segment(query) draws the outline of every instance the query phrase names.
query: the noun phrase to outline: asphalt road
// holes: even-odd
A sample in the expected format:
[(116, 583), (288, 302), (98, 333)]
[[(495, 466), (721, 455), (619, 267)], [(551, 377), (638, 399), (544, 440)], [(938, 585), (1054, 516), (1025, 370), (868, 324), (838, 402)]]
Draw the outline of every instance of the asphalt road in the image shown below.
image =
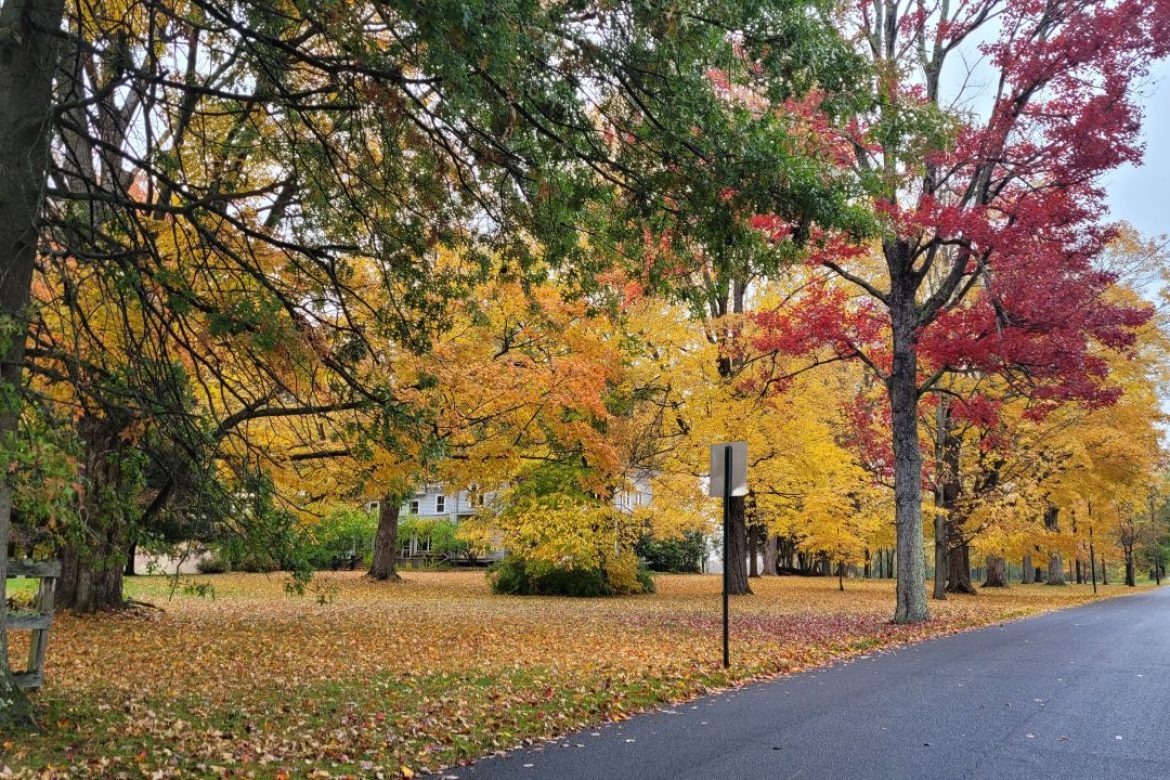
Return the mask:
[(913, 778), (1114, 779), (1170, 780), (1170, 588), (1163, 589), (940, 639), (707, 698), (590, 731), (579, 732), (537, 748), (492, 758), (438, 775), (469, 780), (555, 779), (566, 780), (797, 778), (854, 778), (908, 780)]

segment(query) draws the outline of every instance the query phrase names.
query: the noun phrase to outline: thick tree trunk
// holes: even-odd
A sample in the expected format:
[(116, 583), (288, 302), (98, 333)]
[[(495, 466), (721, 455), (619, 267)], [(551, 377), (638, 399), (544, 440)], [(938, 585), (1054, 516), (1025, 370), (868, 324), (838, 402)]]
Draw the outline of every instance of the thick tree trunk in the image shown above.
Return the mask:
[(131, 521), (130, 513), (136, 510), (126, 498), (137, 493), (136, 481), (137, 473), (133, 466), (126, 466), (123, 434), (130, 420), (111, 413), (107, 416), (86, 415), (78, 424), (79, 435), (85, 444), (84, 476), (86, 483), (83, 511), (84, 524), (79, 534), (67, 540), (62, 550), (62, 574), (57, 586), (56, 603), (62, 608), (85, 614), (118, 609), (124, 607), (123, 586)]
[(970, 552), (969, 546), (965, 541), (961, 541), (949, 549), (947, 592), (973, 595), (977, 593), (971, 579)]
[(379, 521), (374, 543), (372, 560), (368, 575), (371, 579), (383, 581), (396, 581), (400, 579), (396, 569), (399, 518), (401, 502), (398, 496), (386, 496), (379, 503)]
[(126, 561), (124, 571), (124, 576), (136, 576), (136, 566), (137, 544), (132, 542), (129, 546), (126, 556)]
[(923, 554), (921, 503), (922, 456), (918, 439), (917, 336), (917, 310), (912, 291), (895, 288), (891, 293), (891, 317), (893, 350), (892, 369), (886, 383), (892, 416), (897, 567), (895, 623), (917, 623), (929, 620), (929, 611), (925, 586), (925, 564)]
[[(54, 32), (62, 25), (64, 0), (5, 0), (0, 5), (0, 452), (13, 451), (19, 418), (21, 378), (33, 271), (39, 237), (40, 212), (46, 186), (51, 130), (52, 81), (57, 58), (57, 44)], [(26, 699), (14, 686), (8, 662), (7, 633), (4, 629), (7, 609), (6, 581), (8, 545), (13, 493), (6, 468), (0, 468), (0, 569), (0, 733), (11, 733), (30, 724)]]
[(948, 573), (947, 536), (947, 521), (945, 515), (940, 512), (934, 517), (934, 577), (932, 597), (937, 600), (946, 600)]
[(1103, 552), (1100, 557), (1102, 576), (1102, 585), (1109, 585), (1108, 574), (1108, 570), (1107, 563)]
[(778, 570), (779, 548), (779, 540), (777, 536), (773, 534), (769, 534), (766, 540), (764, 550), (764, 564), (762, 574), (764, 576), (775, 576)]
[(1006, 573), (1006, 560), (1001, 557), (993, 555), (988, 555), (986, 561), (986, 576), (982, 587), (1008, 587), (1008, 581)]
[(752, 594), (748, 578), (747, 555), (747, 538), (745, 516), (745, 497), (732, 496), (730, 500), (727, 557), (729, 592), (734, 595)]
[(1047, 584), (1063, 586), (1067, 584), (1063, 565), (1063, 559), (1061, 553), (1049, 553), (1048, 562), (1048, 569)]
[(1134, 553), (1132, 544), (1125, 547), (1125, 584), (1130, 587), (1136, 587), (1135, 572)]
[(843, 562), (839, 562), (837, 566), (837, 574), (839, 591), (844, 591), (844, 587), (843, 583), (845, 572), (845, 565)]
[(112, 535), (99, 542), (82, 547), (72, 544), (65, 546), (62, 550), (62, 573), (57, 585), (55, 600), (58, 607), (80, 613), (90, 613), (114, 610), (124, 607), (123, 588), (125, 565), (125, 549), (120, 536), (115, 530)]
[(1035, 580), (1035, 570), (1031, 554), (1023, 556), (1021, 579), (1022, 584), (1032, 584)]
[[(1048, 569), (1047, 584), (1063, 586), (1066, 582), (1062, 555), (1058, 552), (1048, 552)], [(1045, 509), (1044, 518), (1044, 525), (1047, 530), (1055, 532), (1059, 530), (1059, 508), (1049, 503)]]
[(959, 477), (960, 469), (961, 441), (953, 434), (949, 403), (945, 396), (941, 396), (938, 402), (935, 425), (935, 502), (936, 512), (934, 520), (934, 578), (933, 599), (945, 600), (947, 592), (955, 592), (948, 587), (949, 565), (948, 547), (952, 542), (951, 537), (955, 536), (953, 516), (961, 488)]
[(759, 554), (758, 545), (759, 529), (754, 526), (748, 529), (748, 545), (749, 577), (759, 577), (760, 575), (758, 558)]

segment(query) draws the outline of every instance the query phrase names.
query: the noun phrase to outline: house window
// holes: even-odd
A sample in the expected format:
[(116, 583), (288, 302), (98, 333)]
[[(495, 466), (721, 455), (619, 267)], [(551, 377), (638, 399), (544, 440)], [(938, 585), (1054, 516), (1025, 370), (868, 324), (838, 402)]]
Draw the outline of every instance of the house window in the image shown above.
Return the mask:
[(376, 514), (380, 511), (380, 501), (371, 501), (367, 503), (366, 509), (369, 513)]
[(409, 508), (409, 515), (418, 515), (420, 506), (419, 499), (414, 499), (410, 501)]
[(435, 511), (440, 514), (445, 513), (446, 509), (445, 504), (445, 495), (437, 495), (435, 501)]
[(429, 536), (422, 539), (418, 539), (416, 545), (417, 552), (420, 554), (426, 554), (431, 552), (431, 539)]

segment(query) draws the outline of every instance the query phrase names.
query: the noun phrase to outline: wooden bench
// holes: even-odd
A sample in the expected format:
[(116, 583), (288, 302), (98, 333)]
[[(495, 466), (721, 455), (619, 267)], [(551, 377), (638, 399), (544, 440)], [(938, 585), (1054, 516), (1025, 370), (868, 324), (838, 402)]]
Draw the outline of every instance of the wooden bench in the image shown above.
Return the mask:
[(13, 674), (17, 686), (24, 690), (37, 690), (43, 685), (45, 660), (49, 632), (52, 622), (56, 582), (61, 573), (60, 561), (9, 560), (7, 567), (7, 577), (26, 577), (39, 579), (39, 585), (33, 611), (7, 612), (6, 630), (32, 630), (28, 663), (25, 671)]

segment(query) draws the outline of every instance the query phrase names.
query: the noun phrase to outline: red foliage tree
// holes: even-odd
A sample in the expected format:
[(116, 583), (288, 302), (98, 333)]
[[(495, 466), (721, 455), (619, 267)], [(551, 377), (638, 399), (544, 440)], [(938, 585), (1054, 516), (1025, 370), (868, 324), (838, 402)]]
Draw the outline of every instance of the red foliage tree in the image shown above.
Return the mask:
[[(950, 371), (993, 372), (1017, 382), (1037, 400), (1037, 411), (1070, 398), (1105, 404), (1112, 399), (1102, 382), (1107, 366), (1090, 352), (1094, 343), (1124, 349), (1149, 312), (1110, 303), (1102, 295), (1114, 280), (1096, 262), (1115, 231), (1106, 222), (1102, 176), (1120, 165), (1140, 160), (1140, 109), (1133, 96), (1150, 60), (1170, 54), (1170, 0), (1108, 2), (1053, 0), (966, 0), (929, 7), (920, 2), (903, 16), (898, 2), (859, 3), (852, 16), (874, 68), (873, 109), (848, 118), (830, 145), (850, 144), (854, 153), (851, 163), (866, 186), (881, 224), (880, 258), (841, 251), (839, 236), (826, 236), (812, 262), (863, 291), (862, 303), (829, 293), (809, 295), (802, 310), (763, 321), (777, 348), (801, 347), (810, 340), (782, 334), (795, 326), (815, 333), (840, 354), (860, 357), (883, 381), (890, 407), (898, 552), (896, 623), (928, 620), (921, 514), (923, 461), (918, 430), (919, 401)], [(990, 106), (981, 118), (947, 110), (940, 97), (944, 67), (975, 39), (994, 77)], [(784, 240), (778, 226), (756, 219), (760, 227)]]

